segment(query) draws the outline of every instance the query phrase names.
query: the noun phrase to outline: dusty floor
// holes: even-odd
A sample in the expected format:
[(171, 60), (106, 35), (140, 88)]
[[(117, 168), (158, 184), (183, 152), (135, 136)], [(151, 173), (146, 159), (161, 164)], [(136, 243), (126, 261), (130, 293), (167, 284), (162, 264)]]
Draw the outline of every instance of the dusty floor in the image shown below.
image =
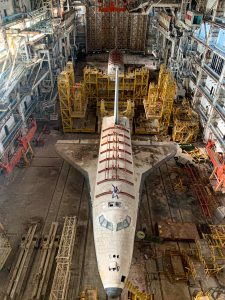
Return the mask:
[[(96, 262), (93, 238), (90, 206), (87, 188), (84, 178), (66, 162), (61, 159), (55, 151), (54, 144), (58, 138), (63, 139), (57, 132), (52, 131), (47, 137), (44, 147), (34, 148), (35, 156), (30, 167), (26, 168), (15, 169), (14, 173), (6, 178), (1, 177), (0, 194), (0, 221), (3, 225), (10, 239), (13, 250), (4, 268), (0, 273), (0, 299), (3, 299), (9, 279), (9, 272), (17, 253), (20, 240), (30, 225), (38, 221), (40, 233), (47, 233), (52, 221), (57, 221), (62, 225), (63, 217), (75, 215), (78, 217), (78, 224), (72, 266), (68, 300), (77, 299), (79, 292), (86, 287), (97, 287), (100, 300), (106, 299), (99, 277)], [(165, 220), (184, 222), (193, 222), (198, 223), (203, 221), (199, 207), (184, 171), (175, 165), (174, 160), (170, 160), (159, 168), (147, 178), (140, 203), (137, 230), (145, 230), (146, 234), (151, 236), (155, 234), (154, 227), (156, 221)], [(177, 282), (172, 284), (165, 273), (161, 261), (161, 253), (166, 249), (184, 249), (194, 247), (191, 243), (166, 242), (162, 243), (141, 241), (136, 238), (132, 265), (129, 279), (136, 285), (153, 293), (156, 300), (188, 300), (192, 299), (193, 292), (201, 288), (218, 287), (217, 281), (212, 278), (200, 283), (187, 282)], [(34, 270), (31, 270), (29, 280), (25, 288), (23, 299), (29, 299), (29, 291), (32, 287)], [(184, 189), (174, 188), (180, 177), (183, 181)], [(127, 299), (125, 292), (122, 299)]]

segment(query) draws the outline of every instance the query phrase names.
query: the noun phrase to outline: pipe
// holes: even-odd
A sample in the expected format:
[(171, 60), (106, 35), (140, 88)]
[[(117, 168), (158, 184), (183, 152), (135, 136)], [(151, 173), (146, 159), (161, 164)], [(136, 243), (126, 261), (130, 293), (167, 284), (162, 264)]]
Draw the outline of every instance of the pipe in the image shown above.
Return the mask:
[(115, 92), (114, 107), (114, 123), (117, 124), (118, 124), (119, 120), (118, 111), (119, 92), (118, 94), (119, 84), (118, 71), (118, 67), (116, 67), (115, 80)]

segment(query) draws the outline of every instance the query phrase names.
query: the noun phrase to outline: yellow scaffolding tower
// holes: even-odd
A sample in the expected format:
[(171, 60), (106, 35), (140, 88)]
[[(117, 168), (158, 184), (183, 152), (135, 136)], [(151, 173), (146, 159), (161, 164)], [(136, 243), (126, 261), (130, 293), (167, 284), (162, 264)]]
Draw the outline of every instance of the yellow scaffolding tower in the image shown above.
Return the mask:
[(145, 112), (146, 119), (148, 120), (148, 123), (150, 123), (149, 133), (154, 134), (159, 133), (160, 129), (160, 122), (162, 115), (162, 102), (160, 98), (158, 96), (158, 87), (154, 83), (150, 83), (148, 92), (148, 96), (146, 100), (145, 98), (143, 101)]
[(72, 130), (71, 108), (71, 97), (70, 93), (69, 76), (68, 72), (64, 71), (58, 76), (58, 89), (60, 105), (61, 115), (63, 130), (65, 132), (71, 132)]
[(129, 289), (128, 290), (128, 299), (131, 300), (154, 300), (154, 296), (153, 294), (149, 294), (145, 292), (141, 292), (138, 287), (137, 287), (131, 283), (131, 282), (127, 280), (125, 284), (125, 288)]
[(67, 61), (67, 64), (65, 68), (65, 71), (68, 73), (69, 77), (69, 83), (70, 87), (74, 86), (75, 82), (75, 76), (73, 67), (73, 63), (69, 61), (68, 63)]
[[(97, 108), (97, 114), (99, 118), (99, 122), (98, 127), (100, 128), (102, 117), (113, 114), (115, 87), (115, 78), (112, 77), (106, 74), (101, 70), (95, 68), (87, 67), (84, 68), (84, 79), (82, 83), (76, 84), (72, 61), (66, 64), (66, 66), (64, 71), (58, 76), (58, 86), (62, 123), (64, 132), (91, 132), (95, 131), (96, 112), (91, 111), (91, 113), (86, 114), (87, 106)], [(126, 73), (124, 73), (119, 76), (119, 107), (120, 115), (128, 117), (132, 123), (134, 115), (134, 108), (142, 102), (143, 97), (147, 95), (149, 76), (149, 71), (145, 68), (140, 69), (130, 70)]]
[(187, 100), (184, 100), (181, 106), (177, 107), (174, 108), (173, 113), (173, 118), (174, 124), (172, 136), (173, 141), (185, 144), (187, 143), (191, 143), (196, 141), (199, 129), (199, 121), (198, 114), (194, 111), (191, 108)]
[(208, 225), (209, 227), (210, 233), (202, 233), (203, 237), (207, 242), (213, 254), (214, 259), (218, 261), (218, 263), (222, 265), (224, 264), (225, 265), (225, 225)]
[[(125, 102), (119, 103), (119, 116), (124, 116), (128, 118), (131, 122), (134, 116), (134, 109), (135, 105), (133, 101), (132, 100), (128, 100)], [(101, 119), (106, 116), (108, 116), (112, 115), (114, 103), (103, 100), (101, 100), (99, 107), (99, 115)]]
[(86, 114), (87, 104), (87, 99), (85, 96), (85, 90), (83, 84), (75, 84), (75, 78), (73, 66), (72, 62), (68, 62), (66, 66), (64, 71), (62, 71), (58, 77), (58, 87), (61, 115), (63, 130), (65, 132), (76, 132), (85, 131), (81, 125), (81, 129), (77, 128), (81, 123), (79, 119), (84, 119)]
[[(120, 115), (129, 118), (132, 125), (136, 107), (138, 108), (135, 121), (135, 134), (167, 134), (176, 90), (176, 85), (173, 77), (170, 71), (166, 69), (165, 65), (162, 65), (160, 69), (158, 84), (156, 85), (152, 83), (149, 86), (149, 71), (145, 68), (135, 69), (131, 69), (119, 75), (119, 107)], [(75, 76), (72, 62), (68, 62), (64, 71), (58, 76), (58, 86), (62, 123), (64, 132), (94, 132), (96, 120), (96, 109), (98, 118), (98, 130), (100, 127), (103, 116), (109, 116), (113, 114), (115, 87), (115, 78), (96, 68), (88, 67), (84, 67), (84, 79), (82, 83), (75, 83)], [(88, 115), (86, 112), (88, 107)]]
[[(133, 100), (139, 104), (141, 104), (143, 97), (147, 95), (148, 90), (149, 72), (144, 68), (140, 69), (135, 69), (134, 74), (134, 91)], [(125, 78), (124, 76), (124, 80), (127, 80), (129, 77), (129, 72)]]
[(198, 252), (198, 256), (202, 264), (203, 264), (206, 276), (210, 276), (218, 274), (224, 267), (225, 265), (225, 257), (221, 255), (221, 249), (219, 249), (213, 245), (209, 241), (210, 236), (203, 234), (203, 239), (198, 239), (195, 241), (197, 250)]
[[(103, 99), (107, 101), (114, 101), (115, 79), (111, 76), (106, 74), (101, 70), (94, 68), (88, 67), (84, 67), (84, 85), (87, 97), (89, 101), (94, 102), (99, 102)], [(143, 97), (147, 95), (148, 90), (149, 72), (145, 67), (140, 69), (136, 69), (133, 71), (129, 71), (125, 73), (119, 75), (119, 99), (123, 102), (129, 100), (129, 99), (135, 101), (136, 104), (142, 102)]]
[(225, 248), (225, 225), (209, 225), (209, 226), (211, 230), (211, 235), (214, 242), (215, 247), (221, 249)]
[(211, 294), (209, 292), (205, 292), (199, 291), (201, 292), (198, 292), (194, 299), (195, 300), (212, 300)]
[(56, 267), (50, 294), (49, 300), (67, 300), (68, 296), (69, 285), (71, 273), (71, 264), (74, 246), (75, 237), (76, 233), (77, 225), (77, 217), (76, 216), (72, 217), (66, 217), (64, 223), (62, 234), (60, 240), (58, 251), (56, 258)]
[(166, 77), (163, 80), (163, 85), (162, 89), (163, 90), (159, 89), (159, 96), (162, 100), (163, 104), (162, 109), (162, 121), (161, 119), (162, 126), (162, 130), (163, 134), (167, 134), (169, 125), (170, 123), (170, 119), (172, 111), (173, 105), (174, 100), (176, 92), (176, 84), (174, 79), (172, 75), (168, 70), (165, 75), (162, 77)]
[(93, 289), (94, 288), (86, 288), (85, 290), (80, 293), (80, 300), (96, 300), (100, 299), (98, 297), (98, 293), (97, 288)]
[(207, 225), (204, 230), (208, 232), (206, 233), (201, 232), (203, 239), (196, 239), (195, 244), (196, 248), (183, 251), (184, 259), (186, 260), (187, 266), (188, 271), (194, 280), (201, 280), (206, 276), (213, 276), (217, 274), (224, 269), (225, 265), (225, 225)]
[(203, 264), (199, 261), (199, 258), (198, 253), (196, 249), (190, 249), (188, 250), (184, 250), (182, 251), (183, 255), (184, 260), (185, 258), (186, 263), (186, 267), (188, 272), (188, 276), (190, 276), (194, 279), (192, 280), (198, 281), (203, 280), (203, 279), (205, 276), (205, 272)]
[(160, 133), (167, 134), (169, 124), (174, 100), (176, 91), (176, 84), (174, 79), (170, 71), (166, 69), (165, 65), (161, 65), (158, 79), (158, 83), (157, 85), (150, 83), (148, 91), (148, 96), (144, 98), (143, 103), (145, 111), (145, 115), (147, 120), (149, 124), (149, 133), (155, 134), (156, 133)]

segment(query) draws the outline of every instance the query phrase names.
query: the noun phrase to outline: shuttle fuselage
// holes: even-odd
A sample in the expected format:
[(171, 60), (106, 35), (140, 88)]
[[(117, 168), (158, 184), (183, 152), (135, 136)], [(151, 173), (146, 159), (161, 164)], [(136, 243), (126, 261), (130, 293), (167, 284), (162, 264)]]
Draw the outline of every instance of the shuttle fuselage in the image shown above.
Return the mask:
[(93, 219), (94, 237), (98, 268), (102, 282), (108, 296), (112, 298), (118, 297), (121, 293), (128, 275), (132, 258), (138, 206), (138, 199), (135, 199), (135, 192), (134, 171), (129, 120), (124, 117), (119, 119), (119, 123), (115, 125), (114, 116), (103, 118), (101, 135), (94, 198), (92, 202), (93, 208)]

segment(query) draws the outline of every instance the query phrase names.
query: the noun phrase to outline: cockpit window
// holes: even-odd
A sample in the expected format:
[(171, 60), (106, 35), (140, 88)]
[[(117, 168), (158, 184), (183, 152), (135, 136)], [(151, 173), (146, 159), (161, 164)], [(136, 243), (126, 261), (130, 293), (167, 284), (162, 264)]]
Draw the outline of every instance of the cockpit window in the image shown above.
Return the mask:
[(123, 222), (123, 227), (125, 228), (129, 227), (129, 224), (127, 219), (126, 218)]
[(116, 230), (119, 231), (126, 228), (130, 226), (131, 222), (131, 218), (130, 216), (126, 216), (126, 218), (121, 222), (117, 223), (117, 227)]
[(123, 226), (123, 222), (119, 222), (118, 224), (117, 222), (117, 229), (116, 230), (118, 231), (123, 229), (124, 227)]
[(111, 222), (107, 222), (106, 228), (113, 231), (113, 224)]
[(99, 222), (102, 226), (102, 224), (105, 219), (103, 215), (102, 214), (99, 218)]
[(110, 230), (113, 231), (113, 223), (108, 221), (109, 220), (105, 219), (104, 215), (101, 215), (99, 218), (99, 222), (101, 226)]

